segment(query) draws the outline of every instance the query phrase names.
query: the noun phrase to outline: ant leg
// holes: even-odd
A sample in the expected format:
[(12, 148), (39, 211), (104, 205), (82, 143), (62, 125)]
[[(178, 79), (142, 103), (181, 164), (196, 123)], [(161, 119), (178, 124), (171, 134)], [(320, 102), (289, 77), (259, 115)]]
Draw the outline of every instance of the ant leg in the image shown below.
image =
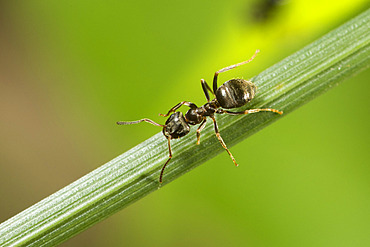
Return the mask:
[(117, 124), (120, 125), (127, 125), (136, 124), (144, 121), (160, 127), (167, 127), (164, 125), (162, 125), (155, 122), (149, 119), (145, 118), (140, 120), (134, 121), (118, 121)]
[(216, 72), (215, 73), (213, 81), (213, 91), (216, 92), (217, 88), (217, 80), (218, 74), (232, 69), (247, 63), (251, 62), (259, 52), (259, 50), (256, 50), (256, 51), (252, 57), (248, 60), (241, 62), (237, 64), (232, 65), (221, 69)]
[(255, 113), (263, 111), (267, 111), (277, 113), (281, 115), (283, 114), (283, 111), (281, 111), (274, 109), (270, 108), (267, 108), (263, 109), (251, 109), (239, 112), (235, 112), (223, 110), (222, 113), (225, 113), (231, 115), (242, 115), (251, 113)]
[(208, 103), (209, 101), (210, 103), (210, 99), (208, 91), (210, 91), (213, 95), (214, 96), (215, 96), (214, 93), (209, 86), (207, 82), (203, 79), (201, 79), (201, 82), (202, 88), (206, 97)]
[(195, 103), (184, 101), (183, 101), (179, 103), (169, 110), (167, 114), (158, 114), (161, 116), (165, 117), (169, 116), (171, 112), (175, 112), (178, 109), (183, 105), (185, 105), (193, 109), (198, 107), (194, 104)]
[(172, 157), (172, 152), (170, 143), (171, 137), (166, 137), (168, 141), (169, 155), (169, 157), (165, 164), (163, 166), (161, 170), (159, 181), (161, 184), (163, 181), (162, 179), (163, 177), (164, 170), (167, 164), (168, 164)]
[(206, 124), (206, 118), (204, 118), (197, 130), (196, 133), (197, 131), (197, 143), (195, 144), (199, 145), (200, 143), (200, 132), (202, 131)]
[(229, 150), (228, 149), (219, 132), (217, 124), (215, 119), (214, 116), (210, 116), (212, 119), (214, 123), (214, 127), (216, 135), (223, 148), (227, 151), (229, 155), (233, 162), (234, 162), (235, 166), (239, 166), (238, 165), (235, 160), (233, 156)]

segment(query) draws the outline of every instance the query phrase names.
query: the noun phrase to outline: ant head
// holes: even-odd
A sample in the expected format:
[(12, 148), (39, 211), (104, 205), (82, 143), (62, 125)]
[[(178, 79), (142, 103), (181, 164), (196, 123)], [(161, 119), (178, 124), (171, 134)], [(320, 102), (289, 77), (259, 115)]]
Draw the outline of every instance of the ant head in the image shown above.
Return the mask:
[(171, 114), (169, 118), (167, 120), (163, 129), (163, 134), (168, 137), (171, 137), (171, 139), (176, 139), (181, 137), (184, 136), (189, 133), (190, 129), (189, 125), (187, 124), (186, 120), (183, 115), (182, 112), (176, 112), (172, 114)]

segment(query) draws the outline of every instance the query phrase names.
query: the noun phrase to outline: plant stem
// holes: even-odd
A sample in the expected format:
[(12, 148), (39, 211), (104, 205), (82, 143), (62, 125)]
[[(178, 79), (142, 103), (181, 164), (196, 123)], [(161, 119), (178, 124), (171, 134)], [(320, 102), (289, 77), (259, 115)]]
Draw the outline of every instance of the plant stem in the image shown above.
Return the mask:
[[(1, 224), (0, 229), (0, 246), (54, 246), (66, 240), (148, 194), (158, 189), (158, 180), (160, 171), (168, 156), (167, 141), (160, 132), (147, 140), (109, 162)], [(257, 97), (249, 104), (247, 108), (264, 108), (269, 107), (285, 111), (283, 116), (269, 112), (239, 116), (229, 116), (219, 115), (217, 119), (221, 134), (229, 147), (237, 143), (258, 131), (267, 125), (280, 118), (334, 86), (344, 79), (357, 73), (369, 67), (370, 61), (370, 9), (299, 51), (271, 67), (252, 79), (258, 87)], [(213, 126), (209, 124), (202, 132), (200, 145), (195, 145), (196, 139), (195, 130), (181, 139), (172, 141), (173, 158), (167, 167), (164, 174), (164, 185), (182, 175), (218, 154), (224, 151), (214, 134)]]

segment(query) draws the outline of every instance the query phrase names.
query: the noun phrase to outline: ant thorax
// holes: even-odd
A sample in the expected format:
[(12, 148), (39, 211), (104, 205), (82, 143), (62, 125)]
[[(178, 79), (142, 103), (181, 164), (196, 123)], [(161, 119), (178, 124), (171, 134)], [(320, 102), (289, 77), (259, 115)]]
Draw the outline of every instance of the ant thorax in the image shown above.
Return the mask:
[(200, 108), (192, 108), (188, 110), (185, 115), (186, 122), (191, 125), (195, 125), (200, 123), (203, 119), (202, 109)]

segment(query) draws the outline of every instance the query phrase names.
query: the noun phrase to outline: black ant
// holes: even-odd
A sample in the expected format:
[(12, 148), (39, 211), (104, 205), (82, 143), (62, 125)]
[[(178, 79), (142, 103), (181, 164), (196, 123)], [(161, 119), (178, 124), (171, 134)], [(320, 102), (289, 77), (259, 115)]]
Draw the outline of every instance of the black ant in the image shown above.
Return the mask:
[[(144, 121), (163, 128), (162, 132), (168, 141), (169, 154), (169, 158), (163, 166), (160, 175), (159, 182), (162, 183), (163, 172), (166, 166), (172, 158), (172, 152), (170, 142), (171, 139), (176, 139), (184, 136), (188, 134), (190, 130), (190, 125), (195, 125), (200, 124), (196, 132), (197, 136), (197, 144), (200, 145), (200, 133), (206, 124), (207, 117), (211, 118), (214, 124), (214, 129), (217, 137), (221, 145), (228, 153), (235, 165), (238, 166), (233, 156), (227, 147), (221, 136), (215, 119), (214, 114), (219, 114), (240, 115), (265, 111), (274, 112), (280, 114), (284, 113), (281, 111), (269, 108), (261, 109), (251, 109), (239, 112), (234, 112), (223, 109), (229, 109), (241, 107), (253, 99), (256, 92), (256, 87), (254, 83), (243, 79), (232, 79), (227, 81), (218, 88), (217, 83), (218, 75), (223, 72), (227, 71), (252, 61), (259, 51), (258, 49), (250, 59), (237, 64), (226, 67), (215, 72), (213, 82), (213, 92), (212, 90), (204, 79), (201, 79), (201, 83), (207, 102), (207, 103), (200, 107), (191, 102), (183, 101), (179, 103), (169, 110), (167, 114), (158, 114), (161, 116), (165, 117), (169, 116), (164, 125), (159, 124), (149, 119), (145, 118), (140, 120), (127, 122), (121, 121), (116, 124), (123, 125), (136, 124)], [(182, 112), (175, 112), (183, 105), (187, 106), (190, 108), (184, 116)], [(209, 94), (210, 91), (215, 98), (211, 100)]]

